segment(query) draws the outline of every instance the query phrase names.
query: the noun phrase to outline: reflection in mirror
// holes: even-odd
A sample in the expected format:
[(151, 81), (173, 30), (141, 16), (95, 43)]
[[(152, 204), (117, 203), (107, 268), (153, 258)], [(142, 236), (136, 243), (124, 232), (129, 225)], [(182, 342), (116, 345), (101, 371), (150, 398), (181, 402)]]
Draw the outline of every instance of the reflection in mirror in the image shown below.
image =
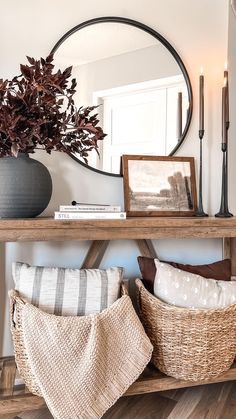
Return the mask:
[(83, 106), (100, 105), (97, 109), (99, 116), (100, 124), (107, 135), (101, 143), (99, 151), (100, 158), (95, 151), (89, 154), (89, 166), (103, 172), (108, 172), (114, 174), (120, 174), (120, 156), (124, 154), (169, 155), (175, 151), (184, 138), (191, 116), (190, 106), (191, 100), (189, 87), (186, 82), (186, 78), (174, 56), (157, 38), (137, 27), (118, 22), (110, 22), (106, 21), (90, 25), (77, 30), (65, 39), (54, 51), (55, 66), (61, 69), (73, 65), (73, 77), (77, 79), (76, 107)]

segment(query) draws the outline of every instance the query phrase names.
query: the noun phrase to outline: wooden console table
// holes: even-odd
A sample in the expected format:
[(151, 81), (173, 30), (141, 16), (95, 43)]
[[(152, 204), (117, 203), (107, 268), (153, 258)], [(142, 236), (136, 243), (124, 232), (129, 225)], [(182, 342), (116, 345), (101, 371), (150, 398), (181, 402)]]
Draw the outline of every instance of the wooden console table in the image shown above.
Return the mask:
[[(226, 219), (210, 218), (152, 218), (137, 217), (124, 220), (94, 220), (64, 221), (45, 218), (29, 219), (0, 220), (0, 242), (49, 241), (84, 240), (90, 240), (92, 243), (81, 267), (98, 267), (108, 244), (110, 240), (136, 240), (141, 254), (145, 256), (155, 256), (155, 251), (152, 245), (151, 239), (176, 238), (223, 238), (224, 250), (224, 257), (230, 257), (232, 261), (232, 274), (236, 276), (236, 217)], [(0, 414), (11, 414), (23, 411), (40, 409), (44, 404), (44, 400), (29, 393), (26, 389), (18, 388), (14, 386), (16, 370), (15, 362), (13, 357), (0, 358)], [(132, 395), (199, 385), (232, 380), (236, 379), (236, 364), (234, 364), (229, 371), (210, 381), (193, 382), (175, 379), (164, 375), (154, 368), (148, 367), (140, 377), (128, 390), (125, 395)]]

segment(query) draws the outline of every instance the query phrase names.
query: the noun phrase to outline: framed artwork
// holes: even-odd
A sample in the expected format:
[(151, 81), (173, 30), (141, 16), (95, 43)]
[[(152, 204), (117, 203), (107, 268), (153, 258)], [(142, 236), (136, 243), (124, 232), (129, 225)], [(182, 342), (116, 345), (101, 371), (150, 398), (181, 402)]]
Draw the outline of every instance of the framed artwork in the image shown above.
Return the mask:
[(122, 168), (124, 184), (124, 193), (125, 209), (128, 216), (194, 216), (197, 208), (197, 202), (196, 185), (194, 161), (194, 157), (174, 157), (135, 155), (122, 155)]

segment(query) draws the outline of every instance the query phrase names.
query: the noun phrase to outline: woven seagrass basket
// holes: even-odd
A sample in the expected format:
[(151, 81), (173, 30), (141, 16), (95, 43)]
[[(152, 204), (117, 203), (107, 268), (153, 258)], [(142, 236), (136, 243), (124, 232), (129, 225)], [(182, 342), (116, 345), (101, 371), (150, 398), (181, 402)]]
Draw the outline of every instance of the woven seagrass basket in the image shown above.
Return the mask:
[[(35, 377), (29, 366), (28, 361), (27, 351), (24, 345), (23, 332), (21, 317), (21, 313), (26, 302), (23, 298), (21, 298), (18, 292), (14, 290), (9, 291), (10, 305), (10, 312), (11, 330), (13, 341), (14, 350), (17, 367), (21, 377), (23, 379), (26, 386), (30, 392), (38, 396), (42, 397), (41, 391), (37, 384)], [(128, 286), (127, 282), (122, 282), (121, 285), (120, 296), (129, 295), (128, 290)]]
[(176, 378), (194, 381), (206, 380), (218, 376), (229, 369), (233, 362), (236, 354), (236, 303), (222, 309), (194, 309), (182, 308), (170, 305), (163, 302), (148, 292), (141, 281), (137, 278), (136, 282), (138, 295), (139, 314), (146, 332), (154, 347), (152, 358), (152, 362), (159, 370), (168, 375)]

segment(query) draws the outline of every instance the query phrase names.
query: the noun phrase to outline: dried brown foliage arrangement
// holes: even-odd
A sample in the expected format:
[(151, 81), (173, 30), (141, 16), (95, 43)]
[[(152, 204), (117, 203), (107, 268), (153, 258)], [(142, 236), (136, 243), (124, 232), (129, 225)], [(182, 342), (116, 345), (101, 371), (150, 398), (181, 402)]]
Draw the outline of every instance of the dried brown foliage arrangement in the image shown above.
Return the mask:
[(34, 153), (36, 149), (42, 149), (49, 153), (53, 150), (69, 153), (77, 153), (87, 162), (88, 153), (94, 149), (98, 152), (98, 142), (105, 137), (102, 128), (98, 125), (99, 121), (94, 111), (96, 106), (76, 108), (73, 97), (76, 91), (76, 80), (70, 78), (72, 67), (68, 67), (63, 71), (54, 69), (53, 56), (49, 55), (46, 59), (41, 58), (37, 60), (27, 56), (29, 64), (20, 66), (21, 74), (10, 80), (0, 79), (0, 157), (9, 156), (17, 156), (19, 152)]

